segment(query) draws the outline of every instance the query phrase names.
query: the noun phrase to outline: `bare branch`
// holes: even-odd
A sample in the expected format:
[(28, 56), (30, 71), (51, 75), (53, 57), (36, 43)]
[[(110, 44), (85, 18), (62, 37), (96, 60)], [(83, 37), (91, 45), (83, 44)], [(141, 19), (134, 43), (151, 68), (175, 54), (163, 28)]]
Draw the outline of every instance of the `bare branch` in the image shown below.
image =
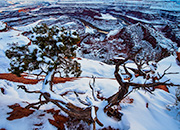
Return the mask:
[[(94, 89), (95, 88), (95, 77), (93, 75), (92, 78), (93, 78), (93, 82), (91, 86), (90, 82), (89, 82), (89, 85), (92, 91), (92, 96), (93, 96), (94, 101), (98, 101), (97, 94), (95, 94), (95, 89)], [(92, 86), (93, 85), (93, 86)]]
[(77, 92), (74, 91), (75, 94), (79, 102), (87, 106), (90, 106), (91, 104), (84, 101), (80, 99), (79, 94), (78, 96)]
[(120, 61), (116, 64), (115, 68), (114, 75), (116, 79), (119, 84), (119, 85), (123, 87), (124, 85), (122, 77), (119, 75), (119, 66), (126, 62), (128, 59), (127, 57), (126, 59), (122, 60), (123, 59), (119, 60)]
[(167, 71), (170, 69), (171, 65), (166, 69), (165, 69), (162, 75), (158, 78), (159, 80), (163, 78), (166, 74), (166, 70)]
[(180, 74), (179, 72), (168, 72), (170, 73), (166, 73), (166, 75), (173, 74)]
[(126, 66), (125, 65), (124, 63), (123, 66), (123, 67), (127, 75), (129, 75), (130, 80), (132, 78), (132, 74), (130, 73), (129, 72)]
[(134, 62), (136, 64), (138, 71), (137, 71), (139, 75), (145, 77), (146, 76), (145, 72), (142, 71), (142, 66), (144, 65), (140, 63), (139, 65), (138, 62), (137, 63), (135, 59)]
[(129, 86), (133, 86), (137, 88), (144, 88), (149, 87), (147, 88), (152, 87), (154, 87), (160, 85), (174, 86), (180, 86), (180, 84), (167, 83), (165, 83), (169, 81), (169, 78), (167, 81), (163, 82), (158, 82), (152, 83), (142, 84), (129, 82), (124, 83), (127, 84)]
[[(46, 101), (41, 101), (34, 103), (32, 103), (26, 106), (25, 108), (30, 109), (28, 108), (33, 108), (38, 110), (41, 106), (48, 103), (48, 101), (44, 100)], [(34, 105), (39, 105), (37, 107)]]
[(17, 85), (18, 87), (18, 89), (22, 89), (26, 92), (29, 93), (42, 93), (39, 91), (31, 91), (27, 90), (27, 88), (23, 85)]

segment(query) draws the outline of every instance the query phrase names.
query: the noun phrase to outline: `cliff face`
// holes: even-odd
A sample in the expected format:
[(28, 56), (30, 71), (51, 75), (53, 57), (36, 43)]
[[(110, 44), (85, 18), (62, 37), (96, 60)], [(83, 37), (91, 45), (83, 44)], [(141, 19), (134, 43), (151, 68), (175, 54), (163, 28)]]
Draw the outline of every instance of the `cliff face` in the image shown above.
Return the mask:
[(140, 49), (138, 48), (142, 48), (141, 55), (140, 53), (139, 58), (145, 57), (149, 59), (150, 60), (159, 60), (164, 57), (168, 56), (171, 53), (173, 53), (172, 49), (177, 49), (176, 43), (175, 43), (170, 40), (166, 38), (156, 30), (146, 25), (140, 24), (142, 23), (138, 23), (136, 24), (130, 25), (118, 30), (116, 30), (110, 31), (108, 35), (102, 40), (97, 36), (96, 35), (92, 35), (84, 39), (81, 44), (81, 52), (82, 56), (89, 58), (93, 58), (98, 59), (104, 61), (108, 61), (113, 60), (120, 56), (127, 57), (127, 56), (132, 54), (134, 51)]
[(174, 25), (168, 24), (170, 25), (166, 25), (162, 30), (162, 31), (166, 37), (177, 43), (178, 47), (180, 47), (180, 31), (179, 33), (180, 27), (176, 25)]

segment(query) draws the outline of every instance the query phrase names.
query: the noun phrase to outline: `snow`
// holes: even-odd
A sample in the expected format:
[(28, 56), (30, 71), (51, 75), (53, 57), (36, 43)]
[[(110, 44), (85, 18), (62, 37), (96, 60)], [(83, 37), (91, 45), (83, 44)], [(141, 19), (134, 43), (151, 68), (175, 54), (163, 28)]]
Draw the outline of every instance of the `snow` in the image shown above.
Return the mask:
[[(110, 118), (105, 114), (103, 109), (107, 104), (107, 102), (103, 101), (104, 102), (100, 102), (98, 106), (99, 108), (99, 110), (97, 112), (97, 117), (101, 123), (102, 122), (104, 124), (104, 128), (105, 127), (113, 126), (114, 128), (128, 130), (129, 128), (129, 124), (125, 117), (124, 116), (122, 121), (117, 121), (112, 118)], [(102, 128), (96, 124), (97, 125), (97, 129), (98, 129)]]
[(93, 34), (96, 30), (90, 27), (86, 27), (85, 29), (85, 33)]
[(170, 79), (171, 82), (179, 84), (177, 83), (180, 83), (179, 79), (180, 75), (180, 66), (177, 64), (176, 60), (176, 56), (170, 56), (165, 59), (167, 60), (164, 60), (160, 61), (158, 66), (157, 71), (161, 73), (162, 75), (164, 71), (165, 70), (169, 67), (170, 67), (167, 71), (166, 73), (170, 72), (174, 72), (174, 73), (178, 72), (179, 74), (172, 74), (166, 75), (165, 79), (163, 80)]
[[(25, 32), (26, 31), (32, 31), (32, 27), (33, 28), (37, 25), (39, 25), (37, 24), (43, 21), (44, 20), (39, 20), (35, 22), (27, 25), (26, 26), (22, 26), (14, 27), (15, 29), (20, 30)], [(47, 19), (46, 18), (46, 20), (47, 20)]]
[(101, 17), (95, 16), (94, 18), (104, 19), (109, 20), (116, 20), (118, 19), (114, 17), (108, 13), (106, 14), (101, 14)]
[(92, 119), (95, 119), (96, 117), (95, 111), (95, 107), (92, 107), (91, 114)]
[(0, 22), (0, 31), (5, 29), (6, 28), (6, 24), (1, 21)]
[(30, 53), (34, 53), (32, 52), (36, 49), (39, 50), (40, 48), (36, 45), (32, 45), (28, 46), (28, 49)]
[(56, 44), (59, 48), (60, 45), (61, 47), (65, 45), (61, 42), (57, 42)]
[(21, 34), (21, 32), (15, 30), (11, 30), (6, 32), (1, 32), (0, 39), (1, 44), (0, 44), (2, 49), (3, 47), (7, 47), (3, 49), (5, 49), (6, 50), (9, 44), (10, 45), (13, 43), (15, 43), (19, 45), (23, 45), (28, 43), (31, 41), (29, 39)]
[(120, 30), (116, 29), (111, 31), (107, 34), (107, 38), (111, 37), (109, 36), (114, 36), (119, 33)]
[[(67, 27), (65, 26), (72, 26), (77, 24), (74, 22), (67, 22), (69, 23), (65, 23), (63, 26)], [(62, 16), (61, 18), (63, 18)], [(65, 16), (64, 18), (66, 18)]]
[[(130, 130), (153, 130), (151, 129), (166, 130), (172, 129), (175, 130), (179, 130), (180, 123), (176, 120), (172, 118), (170, 112), (166, 109), (166, 105), (169, 104), (174, 103), (175, 101), (175, 96), (162, 90), (156, 90), (154, 93), (154, 95), (147, 93), (146, 94), (143, 90), (139, 90), (131, 94), (131, 98), (135, 99), (134, 100), (134, 103), (131, 105), (126, 105), (122, 107), (122, 111), (123, 113), (126, 117), (130, 124)], [(148, 108), (146, 108), (146, 103), (150, 104)]]
[(178, 49), (178, 52), (180, 52), (180, 46)]
[(94, 61), (89, 59), (82, 58), (82, 60), (78, 60), (78, 61), (81, 65), (81, 68), (82, 72), (81, 76), (84, 77), (86, 76), (91, 77), (92, 75), (96, 77), (101, 77), (114, 78), (114, 74), (113, 76), (114, 70), (114, 66), (112, 65), (108, 65), (104, 63), (98, 61)]

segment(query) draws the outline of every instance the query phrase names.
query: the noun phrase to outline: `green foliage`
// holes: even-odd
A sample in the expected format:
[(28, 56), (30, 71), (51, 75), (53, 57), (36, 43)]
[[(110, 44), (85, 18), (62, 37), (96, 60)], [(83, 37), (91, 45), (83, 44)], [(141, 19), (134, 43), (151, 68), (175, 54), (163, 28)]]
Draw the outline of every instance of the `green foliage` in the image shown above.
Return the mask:
[(73, 60), (76, 55), (75, 51), (77, 48), (77, 42), (80, 40), (77, 33), (74, 31), (68, 31), (63, 28), (59, 28), (56, 26), (49, 27), (45, 24), (44, 24), (35, 27), (33, 30), (31, 38), (31, 45), (17, 46), (12, 47), (8, 50), (6, 51), (6, 55), (11, 61), (10, 65), (11, 67), (9, 70), (13, 73), (19, 76), (23, 72), (28, 70), (31, 71), (36, 70), (41, 68), (42, 70), (41, 66), (46, 65), (48, 69), (45, 71), (47, 72), (53, 69), (61, 74), (62, 78), (64, 76), (68, 77), (70, 73), (71, 74), (77, 77), (81, 75), (80, 65), (77, 61)]

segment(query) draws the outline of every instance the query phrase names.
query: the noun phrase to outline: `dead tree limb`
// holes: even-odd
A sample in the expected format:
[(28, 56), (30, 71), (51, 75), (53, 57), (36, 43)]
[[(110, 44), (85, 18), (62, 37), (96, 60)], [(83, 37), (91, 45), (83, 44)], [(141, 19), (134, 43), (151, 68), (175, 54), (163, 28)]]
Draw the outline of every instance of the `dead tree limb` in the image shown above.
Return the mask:
[[(131, 58), (136, 56), (132, 56), (122, 60), (124, 59), (120, 59), (118, 63), (116, 64), (114, 74), (115, 77), (120, 86), (118, 92), (106, 99), (108, 101), (108, 105), (106, 106), (104, 110), (105, 112), (111, 108), (111, 106), (118, 104), (129, 94), (128, 90), (130, 85), (131, 87), (132, 85), (133, 89), (141, 88), (148, 92), (152, 93), (152, 92), (156, 86), (162, 85), (171, 86), (180, 86), (180, 84), (176, 84), (168, 82), (171, 80), (167, 80), (163, 82), (160, 82), (160, 78), (161, 80), (165, 75), (170, 74), (178, 74), (176, 71), (175, 73), (171, 72), (167, 73), (167, 71), (171, 66), (166, 69), (162, 75), (158, 74), (159, 75), (157, 79), (153, 76), (148, 73), (150, 73), (154, 74), (155, 72), (151, 67), (150, 70), (144, 70), (143, 65), (147, 64), (148, 67), (149, 65), (149, 61), (141, 61), (137, 62), (134, 58)], [(128, 69), (132, 70), (134, 72), (134, 78), (138, 78), (139, 76), (143, 76), (143, 79), (146, 81), (143, 83), (138, 83), (128, 80), (128, 82), (123, 79), (122, 73), (124, 73), (130, 76), (131, 79), (133, 77), (132, 74), (129, 73)], [(125, 65), (128, 60), (129, 60), (135, 64), (137, 68), (133, 68), (127, 67)], [(119, 72), (120, 66), (122, 66), (124, 70), (124, 72)], [(140, 49), (135, 55), (141, 51)], [(151, 82), (147, 82), (147, 80), (151, 80)], [(138, 76), (135, 75), (138, 74)]]
[(124, 99), (124, 94), (125, 96), (128, 92), (128, 90), (129, 86), (124, 83), (123, 79), (119, 73), (119, 69), (120, 65), (124, 64), (129, 58), (127, 58), (123, 60), (122, 58), (117, 64), (116, 63), (114, 74), (115, 77), (120, 86), (120, 88), (118, 92), (111, 96), (107, 99), (108, 103), (108, 104), (104, 109), (105, 112), (109, 111), (111, 109), (111, 105), (112, 106), (118, 103), (123, 99)]
[(39, 91), (31, 91), (27, 90), (27, 88), (23, 85), (18, 85), (18, 89), (22, 89), (27, 93), (42, 93)]
[[(120, 87), (119, 88), (118, 92), (117, 92), (108, 98), (102, 99), (107, 101), (108, 103), (104, 108), (104, 112), (109, 116), (114, 118), (118, 120), (121, 120), (122, 115), (118, 110), (113, 108), (112, 106), (117, 105), (128, 95), (133, 91), (128, 92), (130, 85), (131, 87), (132, 85), (133, 89), (138, 89), (140, 88), (151, 93), (152, 93), (153, 89), (151, 88), (154, 88), (159, 85), (176, 86), (180, 86), (180, 84), (178, 84), (170, 83), (169, 80), (163, 81), (165, 82), (160, 82), (160, 79), (162, 79), (165, 75), (170, 74), (175, 74), (171, 72), (167, 73), (167, 71), (170, 67), (167, 68), (162, 75), (161, 75), (157, 73), (159, 77), (159, 79), (155, 80), (154, 79), (155, 77), (149, 75), (152, 71), (152, 69), (148, 70), (148, 71), (141, 67), (146, 63), (148, 67), (149, 63), (145, 61), (139, 62), (139, 63), (130, 57), (127, 58), (119, 60), (115, 67), (114, 75)], [(44, 93), (40, 91), (29, 91), (25, 86), (21, 85), (17, 86), (20, 88), (24, 90), (25, 92), (30, 93), (35, 93), (40, 94), (39, 98), (39, 102), (33, 103), (25, 107), (29, 108), (33, 108), (38, 109), (42, 105), (50, 102), (54, 104), (58, 107), (63, 111), (69, 115), (69, 117), (74, 118), (79, 120), (83, 120), (89, 123), (93, 123), (94, 125), (94, 129), (96, 128), (95, 123), (95, 122), (99, 124), (100, 126), (104, 125), (99, 121), (97, 116), (98, 106), (95, 105), (97, 104), (92, 102), (98, 102), (102, 101), (97, 98), (97, 93), (95, 90), (95, 79), (93, 76), (93, 83), (89, 82), (89, 86), (92, 92), (92, 98), (90, 98), (88, 94), (85, 100), (81, 99), (77, 92), (74, 92), (77, 98), (77, 100), (85, 106), (84, 108), (79, 107), (70, 102), (65, 102), (67, 101), (63, 100), (52, 99), (50, 92), (54, 93), (52, 89), (53, 84), (51, 84), (49, 88), (51, 92), (47, 91), (50, 93), (44, 92)], [(134, 75), (139, 73), (139, 76), (143, 76), (144, 82), (145, 83), (139, 83), (133, 82), (133, 79), (131, 80), (124, 80), (122, 73), (124, 73), (124, 72), (132, 78), (137, 78), (139, 77), (133, 76), (133, 72), (134, 72)], [(130, 68), (125, 65), (129, 61), (134, 62), (137, 68)], [(120, 67), (125, 70), (123, 72), (120, 71)], [(54, 75), (54, 73), (51, 78), (51, 81), (53, 81)], [(129, 70), (128, 69), (132, 70), (133, 71), (131, 74)], [(139, 51), (135, 53), (136, 55)], [(147, 81), (152, 81), (150, 82), (145, 82)], [(64, 96), (60, 95), (58, 95), (62, 97)]]
[[(39, 91), (31, 91), (27, 90), (27, 89), (24, 85), (20, 85), (17, 87), (22, 89), (27, 93), (39, 93), (42, 98), (42, 95), (45, 99), (44, 101), (40, 100), (40, 101), (36, 103), (32, 103), (25, 107), (28, 108), (32, 108), (39, 109), (40, 106), (46, 103), (51, 102), (57, 106), (62, 110), (67, 113), (70, 117), (75, 118), (81, 120), (88, 121), (86, 122), (92, 123), (93, 121), (93, 119), (91, 117), (91, 107), (88, 107), (84, 109), (85, 108), (81, 108), (76, 106), (71, 103), (64, 103), (63, 101), (59, 100), (51, 99), (51, 98), (50, 94), (46, 93), (43, 93)], [(36, 105), (41, 105), (37, 107), (36, 106)]]

